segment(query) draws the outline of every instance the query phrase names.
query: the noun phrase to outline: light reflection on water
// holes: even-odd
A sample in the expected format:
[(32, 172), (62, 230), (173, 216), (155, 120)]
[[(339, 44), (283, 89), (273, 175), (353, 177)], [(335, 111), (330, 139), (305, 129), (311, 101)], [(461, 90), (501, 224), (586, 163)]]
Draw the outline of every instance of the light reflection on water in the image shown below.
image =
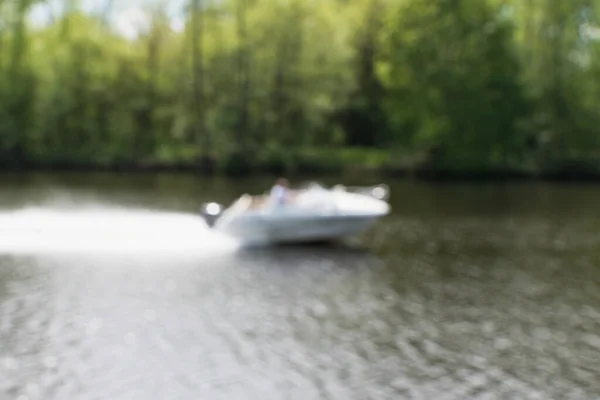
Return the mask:
[[(548, 208), (520, 214), (488, 213), (483, 215), (438, 212), (423, 215), (406, 206), (356, 241), (357, 245), (325, 247), (238, 248), (216, 238), (191, 213), (120, 210), (109, 208), (72, 211), (43, 208), (17, 212), (18, 222), (9, 227), (8, 211), (0, 215), (0, 232), (21, 232), (11, 238), (23, 251), (0, 252), (0, 398), (14, 399), (314, 399), (598, 399), (600, 395), (600, 278), (597, 224), (573, 214), (549, 219)], [(61, 251), (41, 251), (29, 241), (32, 226), (55, 243)], [(403, 200), (412, 195), (405, 187)], [(132, 242), (138, 247), (125, 251)]]

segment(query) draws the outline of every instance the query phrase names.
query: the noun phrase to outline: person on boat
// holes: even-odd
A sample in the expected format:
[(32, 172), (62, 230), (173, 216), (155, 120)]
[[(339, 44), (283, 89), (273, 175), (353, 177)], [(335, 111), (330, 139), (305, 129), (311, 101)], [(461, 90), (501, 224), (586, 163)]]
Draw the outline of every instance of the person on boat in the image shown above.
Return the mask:
[(284, 205), (288, 203), (288, 194), (289, 182), (284, 178), (278, 178), (271, 190), (270, 195), (270, 200), (273, 205), (278, 206)]

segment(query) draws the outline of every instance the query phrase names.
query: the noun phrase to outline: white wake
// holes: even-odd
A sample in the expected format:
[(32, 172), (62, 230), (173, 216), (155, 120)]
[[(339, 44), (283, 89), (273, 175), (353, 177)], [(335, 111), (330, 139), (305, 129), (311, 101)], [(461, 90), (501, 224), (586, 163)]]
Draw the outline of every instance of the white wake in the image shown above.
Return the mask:
[(230, 249), (236, 247), (236, 243), (232, 240), (212, 232), (199, 215), (169, 212), (160, 212), (137, 210), (103, 209), (91, 209), (67, 211), (38, 208), (29, 208), (20, 210), (0, 212), (0, 254), (55, 252), (189, 252), (204, 253)]

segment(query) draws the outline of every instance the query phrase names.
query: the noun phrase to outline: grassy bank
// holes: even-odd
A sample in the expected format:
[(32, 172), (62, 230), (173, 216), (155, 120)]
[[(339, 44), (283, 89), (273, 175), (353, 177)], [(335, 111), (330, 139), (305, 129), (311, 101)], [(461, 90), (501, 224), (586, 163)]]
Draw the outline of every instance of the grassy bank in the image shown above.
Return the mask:
[(488, 166), (449, 166), (439, 165), (412, 154), (394, 154), (387, 150), (366, 148), (311, 148), (288, 151), (266, 151), (243, 154), (232, 154), (208, 160), (199, 158), (192, 152), (187, 151), (163, 153), (155, 159), (143, 160), (116, 159), (80, 160), (55, 159), (49, 160), (21, 160), (17, 162), (0, 162), (0, 170), (11, 171), (71, 171), (75, 172), (98, 171), (127, 172), (173, 172), (192, 173), (201, 175), (246, 176), (265, 175), (301, 175), (305, 176), (329, 174), (356, 175), (376, 175), (384, 177), (402, 177), (423, 180), (449, 181), (456, 180), (541, 180), (564, 181), (600, 181), (600, 160), (592, 159), (567, 159), (547, 161), (538, 165)]

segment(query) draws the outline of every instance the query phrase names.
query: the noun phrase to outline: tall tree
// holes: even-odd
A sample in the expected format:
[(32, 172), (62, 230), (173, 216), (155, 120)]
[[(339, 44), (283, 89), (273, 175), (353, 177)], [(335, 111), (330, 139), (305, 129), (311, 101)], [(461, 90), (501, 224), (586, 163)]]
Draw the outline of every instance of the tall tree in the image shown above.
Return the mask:
[(347, 141), (348, 145), (369, 146), (382, 146), (386, 145), (387, 138), (385, 137), (386, 127), (385, 117), (381, 108), (384, 93), (384, 89), (375, 71), (380, 44), (379, 38), (384, 16), (387, 9), (385, 3), (380, 0), (368, 0), (359, 8), (362, 19), (356, 32), (354, 42), (355, 54), (353, 66), (356, 83), (355, 89), (350, 97), (349, 105), (342, 114), (343, 122), (347, 135)]
[(204, 154), (200, 163), (205, 164), (211, 157), (211, 149), (210, 136), (206, 130), (205, 117), (204, 86), (204, 9), (202, 0), (192, 0), (191, 15), (192, 65), (192, 75), (194, 102), (194, 106), (193, 111), (195, 118), (193, 117), (196, 145), (201, 150), (199, 154)]
[(389, 42), (384, 63), (386, 84), (390, 92), (388, 99), (388, 113), (396, 131), (405, 136), (401, 143), (412, 147), (433, 150), (434, 163), (452, 167), (474, 168), (505, 163), (519, 154), (523, 139), (516, 125), (525, 107), (518, 80), (518, 63), (509, 46), (510, 27), (500, 19), (489, 5), (478, 0), (458, 0), (445, 2), (425, 3), (413, 0), (405, 2), (394, 15), (388, 28)]

